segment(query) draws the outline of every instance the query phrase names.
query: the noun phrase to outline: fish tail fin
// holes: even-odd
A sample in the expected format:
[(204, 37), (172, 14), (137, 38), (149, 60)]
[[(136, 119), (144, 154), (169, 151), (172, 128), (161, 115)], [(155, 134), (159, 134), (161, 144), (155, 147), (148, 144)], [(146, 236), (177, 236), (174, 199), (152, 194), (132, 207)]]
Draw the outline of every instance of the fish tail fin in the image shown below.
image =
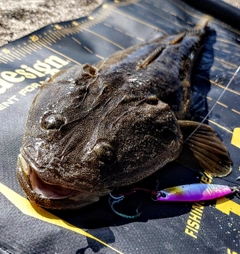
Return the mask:
[(227, 175), (231, 172), (232, 168), (232, 161), (226, 148), (217, 136), (214, 131), (211, 127), (205, 124), (201, 124), (197, 122), (191, 121), (178, 121), (181, 130), (183, 135), (184, 145), (181, 153), (177, 159), (177, 161), (186, 166), (194, 170), (203, 175), (205, 171), (215, 177), (222, 177)]

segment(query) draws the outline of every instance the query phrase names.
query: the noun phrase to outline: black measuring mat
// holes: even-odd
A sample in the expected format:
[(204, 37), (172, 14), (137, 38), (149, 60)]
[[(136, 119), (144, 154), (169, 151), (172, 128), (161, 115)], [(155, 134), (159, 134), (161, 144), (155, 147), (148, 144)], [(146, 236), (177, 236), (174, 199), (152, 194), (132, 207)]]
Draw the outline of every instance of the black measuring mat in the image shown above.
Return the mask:
[[(18, 183), (16, 175), (16, 162), (22, 140), (27, 113), (33, 99), (40, 86), (42, 81), (59, 70), (69, 67), (74, 64), (95, 63), (120, 50), (160, 36), (193, 28), (205, 15), (180, 1), (174, 0), (138, 0), (134, 1), (107, 1), (88, 17), (47, 26), (27, 36), (0, 48), (0, 117), (1, 121), (0, 178), (0, 253), (154, 253), (212, 253), (235, 254), (240, 253), (240, 201), (236, 196), (223, 198), (213, 202), (189, 204), (181, 203), (154, 203), (148, 195), (138, 193), (130, 196), (117, 205), (117, 209), (126, 214), (133, 213), (138, 206), (142, 215), (133, 220), (120, 217), (113, 213), (108, 203), (108, 197), (104, 197), (97, 203), (76, 211), (47, 211), (29, 203)], [(206, 42), (200, 62), (192, 81), (197, 92), (206, 97), (206, 113), (212, 110), (207, 120), (227, 147), (233, 161), (233, 172), (224, 179), (201, 177), (192, 171), (174, 162), (147, 179), (141, 182), (140, 186), (154, 188), (157, 182), (163, 188), (183, 184), (200, 182), (224, 184), (232, 186), (237, 184), (236, 180), (240, 175), (239, 169), (240, 165), (240, 81), (240, 31), (219, 20), (212, 18), (209, 23), (212, 32)]]

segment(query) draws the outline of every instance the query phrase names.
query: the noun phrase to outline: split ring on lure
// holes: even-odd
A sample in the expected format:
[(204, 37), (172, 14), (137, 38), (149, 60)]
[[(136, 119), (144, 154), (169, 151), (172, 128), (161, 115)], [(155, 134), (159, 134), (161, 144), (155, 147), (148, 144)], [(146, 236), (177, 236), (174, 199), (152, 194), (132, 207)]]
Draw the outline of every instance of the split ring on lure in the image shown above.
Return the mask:
[(148, 192), (153, 195), (152, 200), (159, 202), (197, 202), (213, 200), (232, 194), (236, 194), (237, 197), (240, 198), (240, 187), (230, 187), (225, 185), (211, 184), (203, 184), (198, 183), (194, 184), (190, 184), (172, 187), (164, 189), (160, 191), (152, 191), (147, 189), (137, 188), (133, 188), (131, 192), (127, 193), (126, 195), (122, 195), (118, 197), (116, 197), (110, 194), (109, 203), (111, 208), (113, 212), (122, 217), (132, 219), (139, 217), (141, 213), (138, 212), (138, 208), (136, 211), (136, 215), (126, 215), (118, 212), (113, 206), (117, 203), (121, 202), (125, 196), (140, 190), (141, 191)]

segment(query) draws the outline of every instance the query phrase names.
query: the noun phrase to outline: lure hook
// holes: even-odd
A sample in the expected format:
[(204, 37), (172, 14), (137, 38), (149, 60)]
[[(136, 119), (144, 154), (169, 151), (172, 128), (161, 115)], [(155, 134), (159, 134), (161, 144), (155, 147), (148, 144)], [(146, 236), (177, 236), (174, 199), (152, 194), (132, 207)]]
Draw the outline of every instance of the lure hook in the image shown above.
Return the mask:
[(231, 187), (231, 189), (235, 195), (236, 197), (240, 199), (240, 186), (235, 186), (237, 187)]
[(139, 206), (136, 210), (136, 214), (134, 215), (129, 215), (118, 212), (114, 207), (114, 205), (117, 203), (119, 203), (126, 197), (123, 195), (116, 197), (112, 194), (110, 192), (109, 197), (109, 204), (111, 208), (112, 211), (116, 214), (124, 218), (130, 219), (134, 219), (140, 216), (142, 214), (138, 212)]

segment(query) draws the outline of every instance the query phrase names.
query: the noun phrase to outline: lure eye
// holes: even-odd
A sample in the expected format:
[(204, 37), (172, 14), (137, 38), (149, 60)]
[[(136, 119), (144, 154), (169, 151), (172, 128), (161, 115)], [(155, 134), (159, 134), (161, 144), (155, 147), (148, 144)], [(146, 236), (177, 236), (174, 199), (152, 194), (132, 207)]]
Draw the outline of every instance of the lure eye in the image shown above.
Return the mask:
[(95, 145), (94, 149), (93, 149), (97, 156), (99, 160), (100, 161), (105, 163), (106, 164), (111, 164), (115, 162), (116, 158), (116, 156), (113, 149), (111, 145), (105, 142), (99, 142), (99, 143)]
[(50, 114), (52, 115), (48, 115), (42, 119), (42, 123), (41, 124), (44, 129), (49, 130), (59, 129), (65, 122), (65, 121), (64, 117), (60, 114)]
[(167, 194), (163, 191), (159, 191), (157, 195), (157, 197), (166, 198), (167, 196)]

